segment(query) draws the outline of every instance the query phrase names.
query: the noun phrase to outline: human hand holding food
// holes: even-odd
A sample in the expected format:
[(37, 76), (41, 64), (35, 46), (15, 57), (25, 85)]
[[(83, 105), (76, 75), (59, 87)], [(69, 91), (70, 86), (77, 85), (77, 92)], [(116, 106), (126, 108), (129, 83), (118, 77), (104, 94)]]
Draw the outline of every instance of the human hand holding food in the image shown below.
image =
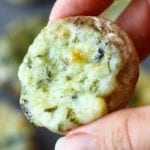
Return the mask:
[[(150, 106), (136, 109), (128, 109), (115, 112), (101, 119), (90, 124), (74, 130), (70, 132), (67, 136), (59, 140), (56, 145), (56, 149), (59, 150), (63, 149), (76, 150), (90, 149), (92, 150), (107, 149), (111, 150), (112, 149), (131, 149), (142, 150), (140, 149), (148, 150), (150, 149), (150, 145), (148, 140), (150, 131), (148, 126), (150, 122), (149, 116), (150, 110)], [(150, 40), (150, 0), (133, 0), (128, 7), (118, 19), (116, 22), (120, 27), (126, 31), (133, 41), (137, 51), (139, 55), (140, 60), (142, 60), (149, 54), (150, 50), (149, 42)], [(89, 0), (83, 1), (85, 0), (76, 0), (72, 1), (68, 0), (58, 0), (55, 5), (52, 11), (51, 15), (50, 20), (52, 20), (69, 16), (84, 15), (97, 15), (100, 13), (110, 5), (112, 1), (93, 0), (93, 1)]]

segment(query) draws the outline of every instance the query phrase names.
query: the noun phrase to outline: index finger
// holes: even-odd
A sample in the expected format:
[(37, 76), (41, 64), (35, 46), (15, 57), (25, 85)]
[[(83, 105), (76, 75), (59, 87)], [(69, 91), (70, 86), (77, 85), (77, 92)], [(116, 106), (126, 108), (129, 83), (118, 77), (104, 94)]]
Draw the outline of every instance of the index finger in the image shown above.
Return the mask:
[(141, 61), (145, 59), (144, 58), (150, 54), (150, 0), (132, 0), (130, 4), (117, 20), (116, 22), (118, 25), (120, 27), (129, 35), (132, 40), (137, 51), (140, 59)]
[(51, 21), (55, 19), (71, 16), (82, 15), (80, 14), (85, 15), (98, 15), (112, 4), (113, 0), (57, 0), (52, 10), (50, 17), (50, 21)]

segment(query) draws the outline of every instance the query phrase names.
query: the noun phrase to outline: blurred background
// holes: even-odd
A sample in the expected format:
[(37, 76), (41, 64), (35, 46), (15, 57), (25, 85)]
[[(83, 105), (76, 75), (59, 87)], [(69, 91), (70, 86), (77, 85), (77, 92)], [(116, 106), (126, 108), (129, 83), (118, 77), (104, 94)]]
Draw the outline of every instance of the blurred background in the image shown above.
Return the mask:
[[(60, 136), (51, 132), (44, 128), (35, 127), (28, 122), (21, 111), (19, 103), (20, 86), (18, 81), (17, 74), (18, 67), (22, 60), (27, 50), (29, 45), (32, 44), (33, 40), (38, 33), (47, 23), (50, 12), (55, 0), (1, 0), (0, 3), (0, 150), (54, 150), (54, 146), (57, 140)], [(127, 107), (136, 107), (150, 104), (150, 58), (148, 58), (140, 65), (140, 78), (136, 88), (134, 96), (130, 102)], [(129, 4), (130, 0), (115, 0), (114, 4), (103, 13), (102, 16), (111, 19), (113, 22), (125, 8)]]

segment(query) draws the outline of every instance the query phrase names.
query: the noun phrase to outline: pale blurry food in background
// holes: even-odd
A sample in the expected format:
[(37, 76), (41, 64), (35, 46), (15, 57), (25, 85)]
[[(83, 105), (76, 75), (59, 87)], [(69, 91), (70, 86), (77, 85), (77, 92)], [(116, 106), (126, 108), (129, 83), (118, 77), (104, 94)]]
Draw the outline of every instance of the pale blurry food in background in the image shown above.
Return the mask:
[(40, 0), (5, 0), (11, 3), (16, 5), (20, 5), (31, 4), (35, 2), (38, 2)]
[[(0, 0), (0, 146), (0, 150), (54, 150), (54, 146), (57, 139), (58, 139), (58, 135), (51, 134), (50, 132), (42, 128), (34, 128), (33, 132), (33, 126), (30, 127), (29, 122), (25, 121), (21, 111), (18, 112), (17, 108), (20, 109), (18, 102), (18, 98), (20, 94), (20, 90), (17, 78), (17, 74), (18, 66), (23, 58), (29, 46), (33, 41), (34, 37), (40, 32), (41, 28), (47, 24), (48, 16), (54, 0), (31, 0), (25, 1), (28, 3), (23, 3), (22, 4), (23, 0), (18, 0), (20, 3), (15, 2), (15, 0), (10, 2), (9, 0)], [(6, 107), (1, 102), (4, 98), (8, 102), (10, 102), (10, 106)], [(12, 108), (11, 105), (17, 106)], [(2, 112), (3, 110), (3, 117), (1, 117)], [(32, 141), (32, 134), (34, 138)]]
[(142, 70), (140, 74), (140, 77), (136, 88), (135, 93), (132, 100), (131, 101), (129, 105), (130, 107), (134, 107), (141, 106), (150, 105), (150, 72), (146, 71), (144, 71)]
[(3, 101), (0, 101), (0, 150), (34, 150), (35, 143), (34, 138), (34, 131), (33, 129), (28, 123), (25, 119), (21, 112), (20, 112), (13, 106)]
[(115, 21), (117, 18), (126, 7), (127, 7), (131, 0), (114, 0), (114, 3), (105, 11), (100, 15), (104, 17), (105, 17), (113, 21)]
[(27, 50), (29, 45), (33, 42), (34, 37), (39, 33), (41, 29), (46, 23), (46, 18), (44, 17), (26, 17), (24, 20), (24, 18), (10, 25), (7, 29), (5, 34), (0, 36), (0, 88), (6, 87), (12, 90), (16, 93), (19, 94), (20, 90), (17, 74), (18, 67), (22, 60)]

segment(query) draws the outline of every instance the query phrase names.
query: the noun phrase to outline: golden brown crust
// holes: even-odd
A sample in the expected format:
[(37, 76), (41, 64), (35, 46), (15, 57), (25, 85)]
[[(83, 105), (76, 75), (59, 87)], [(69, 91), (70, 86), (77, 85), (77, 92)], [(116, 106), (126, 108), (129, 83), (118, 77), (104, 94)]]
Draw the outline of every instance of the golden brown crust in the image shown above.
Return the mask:
[(103, 18), (92, 17), (88, 16), (80, 16), (76, 17), (71, 17), (64, 19), (77, 25), (84, 25), (89, 26), (93, 28), (98, 31), (105, 36), (106, 36), (110, 33), (114, 33), (118, 35), (122, 40), (124, 42), (118, 42), (112, 39), (110, 39), (110, 42), (116, 46), (120, 51), (121, 59), (122, 63), (120, 67), (120, 71), (117, 77), (118, 85), (116, 89), (107, 97), (106, 96), (106, 101), (108, 105), (108, 109), (110, 113), (111, 112), (117, 109), (122, 108), (125, 106), (130, 99), (132, 95), (135, 88), (136, 83), (138, 78), (139, 72), (139, 60), (136, 51), (132, 42), (125, 32), (122, 30), (116, 25), (110, 21)]

